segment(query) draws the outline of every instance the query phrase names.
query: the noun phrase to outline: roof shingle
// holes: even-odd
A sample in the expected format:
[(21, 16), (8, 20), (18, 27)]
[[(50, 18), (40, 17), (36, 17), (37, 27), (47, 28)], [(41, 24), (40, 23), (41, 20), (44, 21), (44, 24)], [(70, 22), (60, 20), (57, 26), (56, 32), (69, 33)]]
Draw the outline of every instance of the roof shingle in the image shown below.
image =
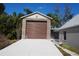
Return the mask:
[(79, 26), (79, 14), (75, 16), (70, 20), (62, 26), (58, 29), (60, 30), (65, 29), (72, 27)]

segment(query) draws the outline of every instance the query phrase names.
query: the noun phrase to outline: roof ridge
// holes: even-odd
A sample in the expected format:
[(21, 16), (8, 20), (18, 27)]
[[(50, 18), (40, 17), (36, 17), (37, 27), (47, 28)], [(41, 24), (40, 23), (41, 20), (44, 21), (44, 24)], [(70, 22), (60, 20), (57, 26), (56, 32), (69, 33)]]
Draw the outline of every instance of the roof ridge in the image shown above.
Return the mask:
[(52, 19), (52, 18), (40, 12), (36, 11), (36, 12), (31, 13), (27, 15), (21, 17), (19, 18), (23, 18), (33, 14), (37, 14), (35, 13), (40, 14), (49, 18)]
[(79, 24), (79, 19), (78, 21), (79, 17), (79, 14), (76, 15), (71, 18), (73, 19), (71, 19), (64, 24), (64, 25), (59, 28), (60, 30), (63, 29), (70, 28), (71, 27), (78, 26)]

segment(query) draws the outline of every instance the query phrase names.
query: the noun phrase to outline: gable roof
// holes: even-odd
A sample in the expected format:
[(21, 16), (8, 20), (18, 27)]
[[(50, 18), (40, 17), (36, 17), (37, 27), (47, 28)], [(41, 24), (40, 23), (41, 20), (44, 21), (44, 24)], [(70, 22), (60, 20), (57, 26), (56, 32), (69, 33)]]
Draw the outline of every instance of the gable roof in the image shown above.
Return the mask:
[(45, 17), (49, 19), (54, 19), (44, 14), (37, 11), (35, 12), (24, 16), (20, 17), (23, 18), (31, 16), (35, 14), (38, 14)]
[(60, 26), (59, 30), (66, 29), (72, 27), (79, 26), (79, 14), (75, 16), (70, 20), (61, 27)]

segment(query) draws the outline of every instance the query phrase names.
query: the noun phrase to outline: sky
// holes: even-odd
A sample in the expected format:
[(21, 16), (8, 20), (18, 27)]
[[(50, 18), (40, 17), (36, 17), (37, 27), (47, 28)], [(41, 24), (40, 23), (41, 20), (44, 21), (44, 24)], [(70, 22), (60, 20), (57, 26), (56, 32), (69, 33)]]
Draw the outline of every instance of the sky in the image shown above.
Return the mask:
[(64, 6), (67, 5), (71, 7), (72, 8), (72, 12), (74, 15), (79, 14), (79, 4), (77, 3), (68, 3), (70, 4), (66, 3), (6, 3), (4, 4), (6, 9), (5, 8), (5, 12), (9, 13), (7, 14), (12, 14), (14, 12), (18, 13), (16, 14), (20, 13), (24, 13), (24, 8), (28, 8), (33, 11), (33, 12), (38, 11), (45, 14), (52, 13), (54, 13), (54, 10), (56, 6), (59, 6), (60, 8), (60, 14), (62, 14), (63, 16), (64, 12)]

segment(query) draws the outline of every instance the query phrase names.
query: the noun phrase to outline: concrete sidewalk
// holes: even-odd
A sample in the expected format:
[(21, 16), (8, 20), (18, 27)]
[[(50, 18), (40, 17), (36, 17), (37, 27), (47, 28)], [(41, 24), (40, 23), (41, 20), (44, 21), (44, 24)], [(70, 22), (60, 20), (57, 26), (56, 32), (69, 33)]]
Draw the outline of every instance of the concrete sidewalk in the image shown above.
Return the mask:
[(50, 41), (52, 40), (40, 39), (21, 39), (21, 40), (15, 43), (14, 43), (11, 45), (1, 50), (0, 51), (0, 56), (62, 56), (61, 52), (60, 52), (54, 44), (54, 43)]

